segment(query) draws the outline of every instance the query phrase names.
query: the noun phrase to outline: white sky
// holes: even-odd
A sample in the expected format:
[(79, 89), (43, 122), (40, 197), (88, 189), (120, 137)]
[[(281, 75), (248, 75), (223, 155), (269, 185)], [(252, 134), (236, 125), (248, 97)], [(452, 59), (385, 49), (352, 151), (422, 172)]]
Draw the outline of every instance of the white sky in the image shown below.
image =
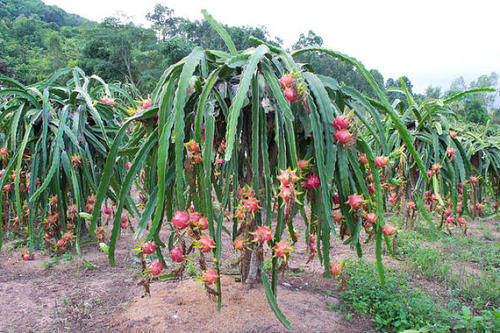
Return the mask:
[(54, 4), (69, 12), (78, 14), (86, 18), (99, 21), (105, 17), (121, 13), (132, 16), (137, 24), (148, 25), (145, 16), (158, 2), (175, 10), (175, 15), (195, 19), (202, 19), (201, 9), (205, 8), (221, 23), (232, 25), (264, 25), (272, 35), (281, 37), (288, 47), (296, 41), (300, 33), (312, 30), (322, 37), (326, 47), (340, 51), (357, 58), (369, 68), (377, 68), (386, 78), (407, 75), (413, 83), (415, 92), (422, 92), (430, 84), (448, 88), (451, 81), (462, 74), (468, 82), (480, 75), (495, 71), (500, 74), (500, 0), (335, 0), (331, 1), (311, 0), (296, 1), (258, 0), (244, 1), (230, 0), (43, 0), (48, 4)]

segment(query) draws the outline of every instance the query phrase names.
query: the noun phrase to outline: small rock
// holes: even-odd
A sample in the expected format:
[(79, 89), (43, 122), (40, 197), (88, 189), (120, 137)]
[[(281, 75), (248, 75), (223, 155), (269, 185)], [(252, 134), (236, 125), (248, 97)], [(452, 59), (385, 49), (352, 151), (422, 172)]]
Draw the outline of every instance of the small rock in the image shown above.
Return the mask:
[(291, 287), (291, 285), (289, 283), (285, 282), (284, 282), (281, 284), (285, 287)]

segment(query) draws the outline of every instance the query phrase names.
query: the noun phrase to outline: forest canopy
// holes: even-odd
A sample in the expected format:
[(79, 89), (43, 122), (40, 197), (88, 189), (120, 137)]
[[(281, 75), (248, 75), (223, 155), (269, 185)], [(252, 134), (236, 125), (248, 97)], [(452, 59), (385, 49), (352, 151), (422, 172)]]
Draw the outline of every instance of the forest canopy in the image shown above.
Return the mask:
[[(67, 12), (56, 6), (45, 5), (41, 0), (0, 0), (0, 75), (8, 76), (27, 84), (33, 83), (64, 67), (80, 67), (87, 73), (97, 75), (109, 82), (122, 82), (130, 85), (143, 94), (149, 93), (164, 70), (190, 53), (196, 45), (208, 49), (224, 50), (224, 44), (206, 20), (191, 20), (175, 15), (174, 9), (158, 4), (145, 15), (150, 24), (149, 29), (138, 25), (127, 17), (109, 17), (98, 23)], [(378, 84), (387, 90), (391, 102), (397, 99), (406, 104), (403, 96), (396, 92), (391, 92), (389, 88), (406, 88), (420, 100), (427, 98), (445, 98), (465, 89), (497, 87), (499, 83), (496, 73), (481, 76), (468, 84), (459, 76), (446, 92), (437, 87), (429, 86), (424, 94), (415, 94), (411, 80), (405, 76), (401, 78), (386, 78), (376, 68), (369, 71)], [(374, 97), (373, 92), (363, 76), (351, 66), (324, 54), (308, 53), (298, 57), (298, 62), (307, 63), (318, 74), (335, 77), (340, 82), (352, 87), (369, 96)], [(500, 98), (494, 93), (471, 95), (457, 103), (453, 108), (462, 119), (484, 125), (491, 118), (495, 124), (500, 121), (499, 111)], [(272, 38), (265, 27), (225, 26), (239, 51), (253, 46), (249, 40), (251, 36), (282, 47), (282, 40), (278, 37)], [(292, 46), (293, 50), (308, 47), (323, 47), (323, 38), (312, 31), (301, 34)]]

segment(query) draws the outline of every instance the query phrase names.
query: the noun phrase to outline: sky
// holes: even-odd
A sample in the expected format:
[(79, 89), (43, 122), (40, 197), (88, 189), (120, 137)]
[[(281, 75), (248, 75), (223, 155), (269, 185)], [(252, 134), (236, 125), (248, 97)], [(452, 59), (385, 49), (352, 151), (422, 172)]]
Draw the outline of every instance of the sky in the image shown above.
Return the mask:
[(325, 47), (345, 53), (358, 59), (368, 68), (376, 68), (387, 78), (397, 78), (406, 74), (413, 83), (415, 92), (422, 93), (428, 85), (439, 86), (446, 90), (455, 78), (463, 75), (467, 82), (483, 74), (488, 74), (494, 71), (500, 74), (500, 0), (340, 0), (309, 0), (305, 1), (255, 0), (249, 1), (222, 0), (43, 0), (46, 4), (56, 5), (69, 12), (77, 14), (89, 19), (100, 21), (105, 17), (122, 14), (132, 17), (137, 25), (149, 26), (145, 16), (158, 2), (175, 10), (175, 16), (182, 16), (193, 20), (202, 18), (201, 9), (207, 9), (219, 22), (230, 25), (265, 26), (271, 35), (281, 37), (287, 47), (297, 41), (300, 34), (312, 30), (323, 38)]

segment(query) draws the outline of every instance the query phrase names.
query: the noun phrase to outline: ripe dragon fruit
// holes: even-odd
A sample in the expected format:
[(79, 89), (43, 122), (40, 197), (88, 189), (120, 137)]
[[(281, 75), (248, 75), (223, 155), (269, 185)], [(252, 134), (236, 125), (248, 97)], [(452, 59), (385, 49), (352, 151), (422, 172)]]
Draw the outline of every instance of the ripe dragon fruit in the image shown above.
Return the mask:
[(109, 97), (102, 97), (101, 100), (101, 102), (108, 105), (113, 106), (115, 105), (115, 103), (113, 99)]
[(154, 253), (156, 250), (157, 249), (157, 245), (153, 242), (147, 242), (142, 246), (142, 250), (145, 255), (149, 255)]
[(177, 211), (171, 221), (173, 226), (178, 230), (182, 230), (186, 228), (190, 219), (190, 216), (188, 212), (184, 211)]
[(320, 181), (319, 177), (313, 174), (314, 175), (309, 176), (304, 182), (304, 187), (310, 190), (317, 188), (320, 185)]
[(371, 224), (375, 223), (377, 220), (378, 219), (376, 214), (372, 213), (367, 213), (369, 214), (365, 215), (365, 220)]
[(205, 217), (201, 217), (196, 224), (199, 230), (207, 230), (209, 226), (208, 219)]
[(295, 77), (294, 79), (293, 73), (286, 73), (288, 74), (284, 74), (279, 80), (282, 89), (286, 89), (286, 88), (294, 86), (295, 82)]
[(339, 276), (337, 275), (341, 274), (342, 269), (342, 265), (336, 262), (331, 262), (330, 265), (330, 273), (334, 276)]
[(281, 240), (283, 241), (278, 242), (273, 248), (275, 256), (279, 257), (284, 258), (290, 253), (293, 251), (293, 247), (286, 241)]
[(384, 235), (390, 236), (395, 234), (396, 233), (396, 229), (392, 226), (388, 224), (387, 224), (383, 226), (382, 225), (381, 230)]
[(341, 144), (346, 144), (351, 140), (352, 136), (352, 134), (346, 129), (342, 129), (344, 130), (337, 130), (334, 134), (334, 136), (337, 142)]
[(341, 115), (337, 117), (336, 117), (333, 123), (333, 127), (338, 130), (344, 130), (348, 128), (350, 123), (350, 117), (346, 115)]
[(375, 166), (382, 168), (386, 166), (388, 161), (388, 157), (380, 156), (378, 156), (374, 158), (374, 162), (373, 160)]
[(272, 235), (271, 230), (269, 227), (263, 226), (261, 226), (257, 228), (257, 229), (254, 233), (254, 241), (259, 242), (257, 243), (262, 243), (266, 244), (268, 242), (272, 239)]
[(34, 254), (29, 252), (30, 251), (24, 251), (21, 256), (23, 261), (27, 261), (34, 260)]
[(234, 247), (235, 250), (242, 251), (246, 242), (244, 238), (238, 237), (238, 239), (237, 237), (233, 243)]
[(291, 184), (295, 184), (298, 180), (299, 179), (294, 170), (286, 169), (288, 170), (282, 170), (280, 175), (276, 178), (280, 181), (281, 186), (288, 186)]
[(212, 237), (207, 235), (203, 236), (202, 235), (198, 241), (199, 245), (200, 243), (201, 251), (205, 253), (209, 252), (215, 247), (215, 243)]
[(161, 262), (157, 261), (154, 262), (149, 265), (149, 269), (150, 273), (154, 276), (158, 276), (163, 270), (163, 266)]
[(439, 172), (441, 168), (441, 164), (437, 163), (436, 163), (434, 164), (433, 164), (431, 168), (434, 173), (438, 173)]
[[(298, 162), (298, 166), (300, 170), (305, 170), (309, 168), (310, 164), (310, 162), (306, 160), (299, 160)], [(1, 174), (0, 176), (1, 178)]]
[(171, 249), (170, 253), (170, 257), (172, 260), (173, 261), (177, 263), (180, 263), (184, 261), (184, 258), (182, 249), (178, 247), (175, 247)]
[(299, 99), (299, 95), (296, 89), (297, 88), (291, 87), (285, 89), (285, 96), (287, 100), (291, 103), (297, 102)]
[(216, 282), (218, 278), (217, 271), (213, 269), (208, 269), (203, 273), (202, 278), (206, 284), (210, 285), (215, 283)]
[(367, 157), (365, 153), (360, 153), (359, 156), (359, 160), (362, 164), (367, 165), (369, 162)]
[(362, 196), (360, 195), (354, 194), (349, 196), (348, 195), (348, 200), (347, 202), (351, 208), (352, 210), (359, 208), (361, 204), (364, 200)]
[(259, 208), (259, 202), (256, 198), (252, 197), (248, 197), (244, 202), (244, 206), (252, 213), (255, 213)]

